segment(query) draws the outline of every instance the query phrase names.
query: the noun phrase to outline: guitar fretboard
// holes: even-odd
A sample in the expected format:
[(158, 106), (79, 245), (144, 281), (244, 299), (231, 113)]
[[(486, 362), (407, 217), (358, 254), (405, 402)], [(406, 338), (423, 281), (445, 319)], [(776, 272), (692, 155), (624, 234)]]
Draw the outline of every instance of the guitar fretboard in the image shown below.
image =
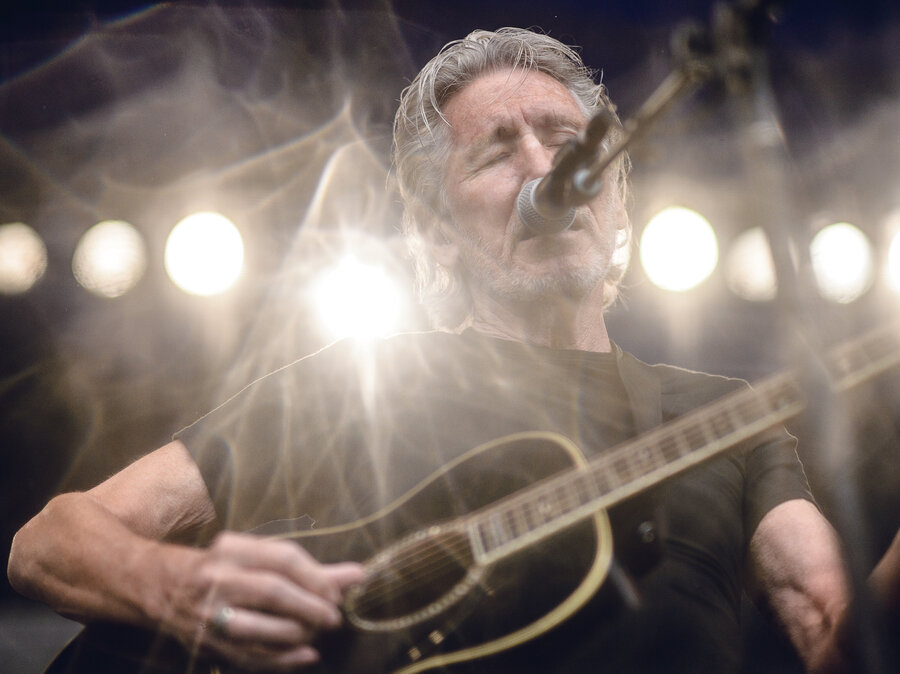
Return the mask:
[[(467, 527), (472, 548), (478, 563), (487, 564), (526, 547), (602, 509), (607, 508), (770, 428), (782, 423), (801, 412), (807, 403), (796, 373), (786, 372), (766, 378), (752, 388), (742, 388), (710, 404), (643, 434), (602, 454), (585, 466), (538, 483), (470, 516)], [(892, 325), (837, 347), (829, 352), (822, 366), (835, 392), (843, 391), (900, 363), (900, 327)]]

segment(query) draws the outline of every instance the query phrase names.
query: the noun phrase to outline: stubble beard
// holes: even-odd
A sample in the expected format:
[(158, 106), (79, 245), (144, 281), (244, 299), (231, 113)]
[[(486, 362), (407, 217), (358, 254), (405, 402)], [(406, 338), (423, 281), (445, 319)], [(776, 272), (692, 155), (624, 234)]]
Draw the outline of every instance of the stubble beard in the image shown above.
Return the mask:
[(558, 298), (578, 299), (589, 295), (604, 283), (611, 266), (612, 249), (594, 251), (586, 263), (578, 264), (566, 261), (551, 265), (539, 275), (524, 269), (504, 267), (488, 254), (478, 240), (470, 240), (468, 250), (463, 256), (465, 267), (470, 277), (469, 282), (477, 284), (490, 295), (504, 302), (525, 303), (548, 301)]

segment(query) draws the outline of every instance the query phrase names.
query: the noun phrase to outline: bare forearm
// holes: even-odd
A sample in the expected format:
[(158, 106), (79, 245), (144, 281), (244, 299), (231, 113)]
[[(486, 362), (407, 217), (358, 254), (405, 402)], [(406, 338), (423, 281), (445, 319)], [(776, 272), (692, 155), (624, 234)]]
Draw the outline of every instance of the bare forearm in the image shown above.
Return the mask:
[(840, 627), (849, 601), (849, 588), (845, 577), (840, 549), (835, 532), (812, 504), (804, 501), (791, 501), (774, 508), (761, 522), (751, 542), (751, 557), (758, 586), (768, 606), (789, 637), (810, 672), (826, 672), (841, 671), (842, 659), (839, 644)]
[[(319, 658), (311, 642), (321, 630), (336, 627), (341, 621), (338, 605), (345, 587), (361, 579), (364, 571), (356, 564), (321, 565), (296, 543), (222, 531), (207, 548), (195, 548), (163, 542), (180, 533), (216, 526), (214, 507), (198, 469), (183, 445), (177, 440), (135, 462), (87, 493), (58, 496), (16, 535), (10, 556), (9, 575), (13, 586), (23, 594), (46, 603), (61, 613), (83, 621), (104, 620), (156, 628), (176, 637), (186, 647), (239, 665), (264, 670), (292, 671)], [(205, 627), (224, 609), (229, 611), (228, 634)]]
[(182, 556), (193, 554), (191, 550), (161, 543), (136, 534), (89, 495), (76, 493), (57, 497), (16, 535), (11, 550), (8, 571), (11, 585), (23, 595), (45, 602), (61, 614), (82, 621), (103, 619), (138, 624), (152, 624), (159, 619), (161, 610), (159, 588), (166, 587), (168, 571)]

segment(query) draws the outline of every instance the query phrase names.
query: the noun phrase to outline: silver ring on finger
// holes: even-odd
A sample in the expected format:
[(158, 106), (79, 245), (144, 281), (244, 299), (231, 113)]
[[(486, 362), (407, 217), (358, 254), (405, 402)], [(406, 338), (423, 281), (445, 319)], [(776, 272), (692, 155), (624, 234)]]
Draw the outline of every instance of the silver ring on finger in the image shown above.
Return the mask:
[(224, 606), (216, 612), (210, 624), (211, 631), (218, 636), (223, 637), (228, 637), (228, 626), (233, 617), (235, 612), (233, 608), (229, 606)]

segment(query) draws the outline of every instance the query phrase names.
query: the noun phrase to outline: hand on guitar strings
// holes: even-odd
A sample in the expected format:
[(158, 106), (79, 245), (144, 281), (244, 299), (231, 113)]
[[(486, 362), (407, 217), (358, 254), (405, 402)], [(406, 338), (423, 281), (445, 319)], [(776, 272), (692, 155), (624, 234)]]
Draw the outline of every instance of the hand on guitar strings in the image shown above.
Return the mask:
[(339, 605), (346, 587), (362, 580), (362, 567), (353, 563), (325, 565), (318, 562), (296, 543), (262, 538), (252, 535), (224, 532), (206, 550), (194, 550), (175, 573), (181, 578), (166, 598), (169, 604), (168, 619), (163, 627), (186, 646), (204, 656), (222, 660), (246, 669), (287, 671), (317, 662), (320, 656), (312, 643), (320, 631), (339, 627), (342, 621)]

